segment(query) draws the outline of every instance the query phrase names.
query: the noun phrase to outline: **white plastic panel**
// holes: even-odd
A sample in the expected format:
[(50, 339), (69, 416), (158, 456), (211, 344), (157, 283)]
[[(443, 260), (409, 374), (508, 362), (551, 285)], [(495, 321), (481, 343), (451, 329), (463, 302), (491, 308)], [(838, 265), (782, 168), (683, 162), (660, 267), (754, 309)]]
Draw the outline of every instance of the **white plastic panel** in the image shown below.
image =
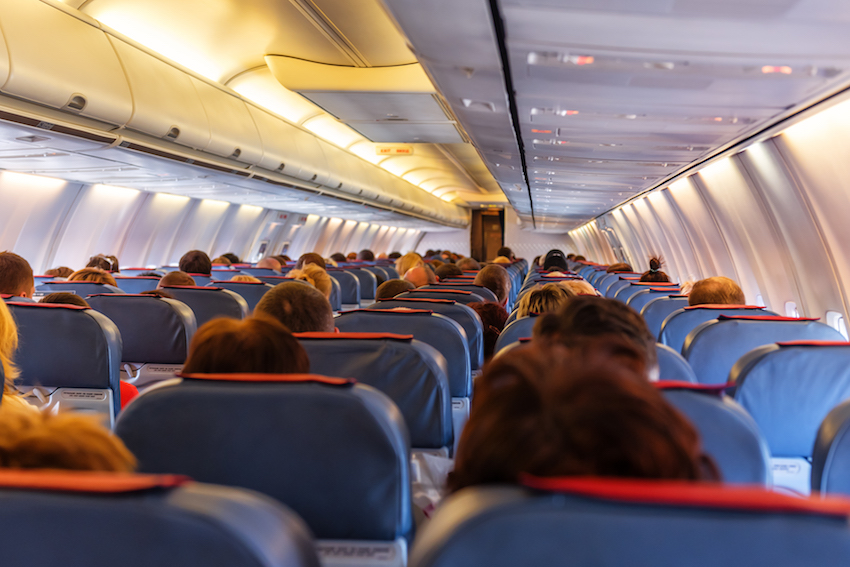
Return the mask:
[(163, 139), (175, 128), (179, 130), (179, 134), (173, 141), (197, 149), (206, 148), (210, 142), (210, 132), (207, 117), (190, 75), (114, 37), (109, 37), (123, 65), (133, 95), (133, 113), (126, 127)]
[[(208, 119), (211, 137), (209, 145), (204, 150), (223, 157), (229, 157), (248, 164), (259, 164), (263, 155), (263, 145), (259, 134), (250, 113), (242, 100), (197, 78), (192, 79)], [(238, 149), (238, 156), (233, 155)]]
[(647, 199), (648, 204), (663, 226), (668, 239), (668, 247), (665, 253), (669, 263), (675, 266), (676, 272), (681, 282), (700, 280), (699, 269), (694, 250), (691, 246), (690, 239), (679, 219), (679, 214), (670, 196), (670, 191), (666, 189), (650, 194)]
[(260, 221), (266, 210), (258, 206), (244, 205), (236, 208), (231, 207), (228, 212), (228, 217), (224, 222), (211, 249), (211, 258), (217, 257), (225, 253), (232, 252), (241, 258), (249, 253), (257, 233), (260, 228)]
[(161, 193), (157, 193), (149, 196), (136, 215), (128, 231), (126, 243), (118, 255), (122, 265), (131, 266), (163, 265), (168, 263), (170, 257), (171, 245), (192, 202), (191, 198)]
[(203, 199), (193, 201), (190, 209), (180, 223), (180, 227), (171, 245), (169, 264), (177, 263), (182, 255), (191, 250), (201, 250), (210, 255), (217, 234), (226, 218), (228, 209), (237, 206), (227, 202)]
[[(263, 155), (259, 163), (260, 166), (271, 171), (277, 171), (284, 174), (295, 177), (300, 170), (303, 159), (299, 149), (293, 138), (294, 132), (298, 129), (275, 116), (251, 104), (246, 104), (247, 108), (255, 124), (263, 146)], [(282, 163), (284, 167), (280, 169)]]
[(4, 171), (0, 176), (0, 250), (10, 250), (27, 259), (36, 273), (40, 273), (49, 268), (48, 262), (51, 244), (65, 217), (80, 189), (80, 185), (73, 185), (61, 180), (20, 174)]
[(98, 253), (117, 255), (136, 211), (148, 195), (137, 190), (99, 185), (83, 187), (72, 211), (68, 216), (64, 230), (57, 237), (57, 244), (54, 255), (50, 261), (51, 267), (66, 266), (76, 269), (84, 267), (91, 255)]
[[(82, 96), (81, 109), (74, 109), (80, 114), (119, 125), (125, 124), (133, 113), (130, 92), (121, 65), (105, 34), (97, 28), (45, 3), (19, 0), (3, 2), (0, 6), (0, 22), (11, 62), (11, 71), (1, 90), (7, 93), (57, 108), (63, 108), (77, 96)], [(0, 65), (0, 78), (9, 70)], [(0, 52), (0, 62), (4, 59)]]

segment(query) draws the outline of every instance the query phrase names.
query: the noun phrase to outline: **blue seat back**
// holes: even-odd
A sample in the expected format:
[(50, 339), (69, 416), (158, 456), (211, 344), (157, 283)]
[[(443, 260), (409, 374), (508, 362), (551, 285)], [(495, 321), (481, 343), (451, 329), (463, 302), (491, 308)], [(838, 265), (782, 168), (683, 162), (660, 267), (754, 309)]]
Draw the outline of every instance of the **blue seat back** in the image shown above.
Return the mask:
[(53, 281), (44, 283), (36, 288), (37, 291), (46, 294), (58, 292), (72, 293), (84, 297), (91, 295), (110, 293), (124, 293), (124, 291), (114, 286), (95, 282), (88, 282), (76, 281), (72, 282), (64, 281)]
[(703, 384), (721, 384), (729, 381), (731, 369), (739, 359), (750, 351), (758, 347), (778, 342), (791, 341), (843, 341), (842, 335), (831, 327), (815, 320), (765, 316), (756, 317), (720, 315), (718, 319), (705, 322), (692, 331), (686, 339), (683, 354), (693, 369), (699, 382)]
[(736, 385), (735, 398), (754, 418), (767, 441), (773, 456), (784, 457), (810, 457), (819, 427), (832, 409), (850, 398), (850, 343), (793, 342), (767, 345), (755, 349), (744, 355), (733, 367), (730, 378)]
[(435, 299), (446, 299), (455, 301), (459, 303), (466, 304), (480, 302), (485, 302), (484, 298), (471, 292), (462, 290), (442, 290), (414, 289), (398, 295), (397, 298), (412, 298)]
[(394, 266), (390, 266), (386, 265), (388, 266), (381, 266), (387, 273), (390, 279), (399, 279), (400, 277), (399, 273), (397, 271)]
[[(660, 341), (660, 336), (662, 325), (667, 317), (672, 313), (688, 306), (688, 296), (670, 295), (672, 296), (655, 296), (647, 303), (643, 307), (640, 311), (650, 331), (656, 339)], [(681, 349), (673, 349), (681, 353)]]
[(612, 282), (608, 286), (607, 290), (603, 292), (604, 296), (607, 298), (614, 298), (619, 291), (630, 286), (631, 282), (636, 282), (639, 280), (639, 276), (624, 276), (618, 274), (617, 279)]
[(650, 287), (645, 289), (640, 289), (628, 299), (627, 303), (631, 308), (640, 313), (645, 305), (658, 298), (664, 297), (668, 297), (672, 294), (675, 295), (679, 293), (679, 288), (674, 292), (670, 290), (671, 289)]
[(750, 567), (754, 565), (833, 565), (837, 558), (850, 556), (850, 531), (847, 527), (847, 503), (804, 500), (758, 488), (652, 481), (574, 478), (532, 483), (548, 489), (531, 491), (522, 487), (488, 486), (464, 489), (444, 502), (418, 537), (411, 554), (409, 567), (463, 567), (475, 564), (499, 567), (522, 565), (618, 567), (628, 566)]
[(361, 298), (361, 287), (360, 280), (353, 274), (343, 270), (335, 269), (331, 269), (327, 272), (332, 278), (336, 279), (340, 286), (341, 296), (341, 304), (350, 306), (353, 305), (359, 306)]
[(661, 343), (671, 347), (678, 352), (682, 352), (686, 337), (697, 327), (704, 322), (716, 319), (719, 315), (766, 315), (775, 316), (776, 314), (761, 307), (757, 306), (723, 305), (699, 305), (695, 306), (686, 306), (670, 314), (664, 321), (658, 338)]
[(79, 390), (98, 390), (111, 392), (113, 416), (120, 410), (120, 396), (119, 377), (122, 349), (122, 340), (119, 330), (112, 321), (100, 313), (91, 309), (70, 305), (27, 303), (7, 303), (18, 327), (19, 346), (14, 359), (21, 372), (17, 384), (28, 387), (63, 388)]
[(201, 287), (206, 286), (211, 283), (212, 279), (211, 275), (195, 273), (189, 273), (188, 275), (193, 278), (196, 286)]
[(213, 319), (220, 317), (227, 317), (237, 319), (242, 319), (248, 316), (249, 312), (247, 302), (238, 294), (226, 289), (215, 287), (187, 286), (164, 286), (162, 289), (190, 307), (195, 315), (198, 328)]
[(257, 304), (267, 292), (273, 288), (273, 285), (263, 282), (259, 283), (255, 282), (212, 281), (209, 286), (229, 290), (241, 296), (246, 302), (248, 306), (248, 312), (252, 313)]
[[(631, 282), (628, 286), (622, 288), (615, 294), (614, 299), (622, 302), (628, 304), (633, 296), (645, 289), (665, 289), (670, 290), (667, 292), (677, 294), (681, 291), (677, 284), (670, 284), (654, 282), (653, 283), (645, 282)], [(635, 310), (639, 312), (639, 308)]]
[(118, 328), (123, 342), (121, 361), (126, 362), (172, 364), (183, 364), (188, 354), (188, 347), (197, 328), (195, 316), (191, 309), (180, 301), (148, 295), (134, 295), (102, 294), (88, 298), (88, 302), (93, 309), (109, 318)]
[[(172, 475), (157, 476), (75, 471), (7, 470), (0, 473), (0, 543), (4, 546), (3, 565), (7, 567), (85, 565), (91, 567), (140, 567), (149, 566), (176, 567), (188, 565), (237, 565), (247, 567), (319, 567), (310, 532), (304, 522), (288, 509), (258, 494), (243, 490), (197, 483)], [(36, 541), (37, 545), (22, 544)]]
[(681, 354), (662, 344), (656, 343), (656, 351), (658, 359), (659, 373), (659, 379), (663, 381), (679, 381), (697, 384), (696, 376), (693, 370)]
[(335, 327), (343, 332), (354, 333), (392, 333), (406, 335), (412, 335), (414, 339), (430, 345), (444, 356), (448, 365), (448, 378), (451, 395), (455, 397), (469, 397), (472, 391), (471, 360), (467, 338), (464, 330), (457, 322), (443, 315), (427, 310), (403, 308), (403, 310), (360, 310), (344, 312), (335, 318)]
[(159, 283), (160, 278), (149, 276), (130, 276), (128, 277), (114, 276), (119, 289), (128, 294), (138, 294), (144, 291), (155, 290)]
[(722, 480), (727, 483), (770, 485), (770, 455), (768, 446), (754, 420), (738, 403), (718, 389), (707, 389), (679, 383), (659, 382), (658, 386), (667, 400), (679, 410), (698, 430), (705, 453), (711, 457), (721, 473)]
[(500, 350), (511, 343), (517, 342), (522, 338), (527, 338), (532, 336), (533, 327), (536, 322), (536, 316), (532, 315), (516, 319), (504, 327), (497, 340), (494, 349), (494, 353)]
[(457, 290), (468, 291), (481, 297), (488, 302), (498, 302), (498, 299), (493, 291), (485, 287), (472, 284), (438, 283), (436, 284), (431, 284), (418, 288), (425, 290), (427, 289), (440, 291), (443, 290)]
[(331, 293), (329, 297), (329, 301), (331, 304), (332, 309), (336, 312), (341, 311), (342, 307), (342, 297), (341, 286), (338, 280), (334, 277), (330, 276), (332, 286)]
[(445, 300), (390, 298), (392, 299), (380, 300), (368, 307), (368, 309), (386, 309), (405, 308), (424, 309), (439, 313), (457, 322), (465, 331), (469, 348), (471, 363), (471, 369), (475, 371), (481, 368), (483, 361), (483, 323), (475, 310), (465, 305), (449, 300)]
[(451, 399), (445, 358), (431, 346), (415, 340), (409, 335), (395, 335), (384, 333), (298, 333), (297, 337), (309, 355), (312, 371), (321, 373), (329, 371), (358, 380), (383, 392), (396, 404), (407, 426), (413, 447), (437, 449), (450, 446), (453, 438), (451, 415)]
[(120, 276), (134, 277), (139, 276), (142, 274), (150, 272), (159, 273), (160, 275), (164, 275), (168, 272), (157, 268), (150, 268), (136, 267), (134, 268), (123, 268), (120, 272)]
[(280, 276), (281, 272), (272, 269), (266, 268), (244, 267), (245, 268), (240, 268), (240, 272), (248, 274), (258, 278), (262, 276)]
[(376, 296), (377, 283), (377, 279), (374, 273), (362, 268), (346, 268), (345, 271), (355, 276), (359, 280), (360, 286), (360, 300), (374, 300)]
[(397, 409), (387, 397), (373, 388), (342, 379), (332, 379), (311, 375), (224, 375), (167, 382), (138, 396), (117, 421), (116, 432), (139, 461), (140, 472), (185, 474), (200, 481), (252, 489), (277, 499), (295, 511), (319, 538), (335, 539), (391, 540), (409, 535), (412, 529), (409, 468), (410, 452), (406, 430)]
[(34, 275), (33, 277), (35, 285), (39, 286), (47, 282), (51, 282), (55, 280), (56, 276), (38, 275)]
[(383, 267), (377, 266), (363, 266), (362, 269), (372, 272), (374, 274), (384, 281), (391, 279), (387, 271)]
[(813, 493), (850, 495), (850, 401), (845, 401), (831, 410), (819, 428), (812, 453), (811, 488)]

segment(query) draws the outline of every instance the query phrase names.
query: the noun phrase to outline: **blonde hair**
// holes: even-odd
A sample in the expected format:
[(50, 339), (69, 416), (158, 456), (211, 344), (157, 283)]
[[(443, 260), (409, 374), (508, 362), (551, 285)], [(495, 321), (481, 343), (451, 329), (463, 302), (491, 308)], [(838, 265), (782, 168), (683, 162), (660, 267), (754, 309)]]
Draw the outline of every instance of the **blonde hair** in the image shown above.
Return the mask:
[(597, 295), (596, 290), (592, 285), (585, 281), (579, 280), (567, 280), (558, 282), (558, 284), (568, 291), (572, 295)]
[(228, 266), (232, 265), (232, 264), (231, 260), (223, 256), (218, 257), (212, 260), (212, 264), (216, 264)]
[(67, 281), (71, 282), (74, 281), (99, 283), (111, 285), (117, 287), (116, 281), (112, 275), (106, 271), (98, 268), (89, 267), (78, 270), (69, 276)]
[(13, 384), (19, 373), (18, 368), (14, 365), (12, 357), (18, 346), (18, 337), (16, 324), (8, 308), (4, 302), (0, 300), (0, 358), (5, 376), (5, 382), (3, 386), (4, 395), (14, 395), (14, 389)]
[(230, 281), (237, 282), (260, 283), (262, 281), (253, 276), (241, 274), (242, 275), (236, 275), (232, 277)]
[(396, 271), (402, 276), (415, 267), (423, 266), (424, 264), (423, 258), (417, 253), (413, 252), (410, 252), (400, 257), (396, 262)]
[(548, 283), (544, 285), (538, 285), (525, 293), (518, 303), (517, 308), (517, 318), (528, 316), (533, 313), (539, 314), (556, 311), (566, 303), (575, 293), (567, 290), (556, 283)]
[(48, 411), (22, 411), (9, 408), (0, 412), (0, 468), (25, 469), (50, 469), (125, 472), (133, 471), (136, 466), (136, 459), (119, 439), (100, 424), (97, 417), (68, 413), (52, 414)]
[(492, 263), (505, 264), (511, 264), (512, 262), (510, 259), (504, 256), (497, 256), (492, 262)]
[(324, 269), (314, 264), (305, 264), (302, 269), (293, 269), (287, 275), (288, 277), (306, 281), (323, 294), (329, 300), (333, 285), (330, 277)]

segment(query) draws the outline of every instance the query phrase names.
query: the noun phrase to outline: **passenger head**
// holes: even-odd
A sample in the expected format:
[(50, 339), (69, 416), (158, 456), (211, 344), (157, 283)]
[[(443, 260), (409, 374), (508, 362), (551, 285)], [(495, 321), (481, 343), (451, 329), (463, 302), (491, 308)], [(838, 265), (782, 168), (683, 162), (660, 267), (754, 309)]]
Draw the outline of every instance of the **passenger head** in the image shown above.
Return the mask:
[(431, 267), (435, 271), (445, 263), (440, 260), (436, 259), (433, 259), (427, 262)]
[(339, 253), (335, 253), (330, 256), (330, 259), (336, 262), (346, 262), (346, 258), (344, 254), (337, 252)]
[(98, 254), (98, 255), (91, 257), (85, 267), (92, 268), (97, 268), (106, 271), (110, 272), (115, 271), (113, 268), (113, 263), (111, 259), (106, 256), (102, 254)]
[(283, 324), (294, 333), (307, 332), (332, 332), (334, 328), (333, 311), (327, 298), (319, 291), (313, 287), (296, 282), (287, 282), (279, 284), (265, 294), (255, 308), (255, 314), (271, 316)]
[(577, 255), (573, 257), (572, 260), (576, 262), (585, 262), (587, 261), (585, 257), (582, 255)]
[(597, 295), (596, 289), (586, 281), (582, 280), (567, 280), (558, 282), (558, 284), (573, 295)]
[(182, 370), (184, 374), (203, 373), (253, 373), (274, 374), (309, 373), (310, 364), (307, 353), (286, 327), (277, 320), (269, 317), (252, 317), (242, 320), (223, 318), (215, 319), (203, 325), (193, 337), (186, 362)]
[(280, 273), (281, 266), (280, 262), (273, 258), (269, 257), (261, 260), (256, 264), (256, 268), (266, 269), (270, 269)]
[(663, 264), (663, 260), (659, 257), (655, 257), (650, 258), (650, 269), (642, 274), (639, 281), (642, 282), (659, 282), (661, 283), (670, 281), (667, 274), (660, 270)]
[(72, 305), (89, 308), (90, 306), (85, 299), (78, 295), (72, 293), (62, 292), (56, 292), (43, 296), (38, 303), (53, 304), (61, 304)]
[(437, 281), (436, 277), (430, 269), (423, 265), (415, 267), (409, 270), (404, 275), (404, 279), (412, 284), (417, 288), (436, 283)]
[(517, 305), (517, 317), (525, 317), (531, 314), (540, 314), (558, 311), (561, 308), (576, 294), (566, 289), (557, 283), (548, 283), (543, 285), (537, 285), (521, 297)]
[(11, 252), (0, 252), (0, 293), (31, 298), (35, 290), (35, 286), (33, 274), (33, 270), (25, 259), (18, 255)]
[(159, 289), (155, 289), (153, 290), (148, 290), (140, 292), (140, 295), (149, 295), (161, 298), (168, 299), (176, 299), (173, 295), (163, 290)]
[(576, 257), (577, 256), (573, 253), (570, 253), (565, 257), (569, 260), (574, 260)]
[(232, 263), (229, 258), (222, 256), (219, 257), (212, 260), (212, 265), (219, 265), (228, 266), (232, 265)]
[(346, 259), (349, 261), (353, 261), (357, 259), (357, 253), (355, 252), (351, 252), (346, 255)]
[(120, 268), (119, 261), (117, 257), (113, 255), (106, 255), (105, 257), (110, 261), (112, 265), (112, 269), (110, 271), (114, 272), (115, 273), (120, 273)]
[(286, 255), (275, 255), (270, 257), (278, 261), (281, 265), (283, 267), (286, 263), (287, 262), (292, 261), (290, 257)]
[(626, 263), (616, 263), (609, 266), (606, 271), (607, 273), (618, 272), (632, 272), (632, 266)]
[(212, 266), (211, 260), (205, 252), (198, 250), (192, 250), (183, 255), (179, 262), (179, 267), (180, 271), (190, 274), (197, 274), (210, 275)]
[(496, 251), (497, 257), (503, 257), (507, 258), (511, 263), (515, 258), (514, 253), (511, 248), (507, 247), (503, 247)]
[(300, 256), (295, 266), (295, 269), (302, 269), (305, 265), (310, 264), (314, 264), (325, 270), (327, 269), (326, 263), (324, 259), (320, 254), (314, 253), (306, 253)]
[(156, 272), (150, 271), (152, 272), (145, 272), (138, 274), (138, 277), (154, 277), (160, 280), (163, 276), (163, 274)]
[(181, 271), (174, 271), (168, 273), (160, 279), (157, 289), (168, 286), (195, 286), (196, 284), (195, 280), (185, 272)]
[(132, 472), (136, 466), (136, 460), (119, 438), (100, 424), (98, 418), (74, 413), (64, 413), (54, 414), (49, 411), (0, 411), (0, 469), (50, 469), (83, 471)]
[(414, 252), (410, 252), (396, 260), (396, 271), (402, 276), (408, 272), (412, 268), (424, 265), (423, 258), (418, 254)]
[(72, 282), (76, 281), (83, 282), (91, 282), (105, 284), (117, 287), (116, 281), (110, 273), (104, 270), (97, 268), (85, 268), (78, 270), (69, 276), (67, 281)]
[(492, 262), (492, 263), (497, 264), (511, 264), (512, 262), (508, 257), (502, 256), (497, 256)]
[(695, 282), (688, 296), (689, 305), (718, 304), (744, 305), (746, 303), (744, 294), (742, 290), (735, 281), (725, 277), (719, 276), (708, 278)]
[(389, 299), (393, 298), (400, 294), (410, 290), (415, 289), (415, 285), (408, 280), (398, 279), (391, 279), (378, 286), (376, 293), (376, 300)]
[(18, 346), (18, 337), (16, 324), (5, 302), (0, 301), (0, 363), (3, 369), (5, 377), (5, 382), (3, 385), (4, 394), (9, 394), (13, 392), (13, 384), (19, 373), (17, 368), (14, 364), (13, 359), (14, 354)]
[(368, 261), (374, 261), (375, 257), (374, 252), (368, 249), (362, 249), (357, 255), (357, 260)]
[(510, 276), (507, 271), (503, 266), (496, 264), (490, 264), (481, 269), (476, 276), (474, 280), (474, 284), (489, 289), (495, 294), (500, 305), (504, 306), (508, 301), (511, 289), (511, 285)]
[(239, 257), (233, 253), (229, 252), (224, 254), (223, 253), (222, 257), (227, 258), (231, 263), (232, 264), (240, 263), (241, 261)]
[(63, 266), (57, 268), (46, 270), (44, 275), (64, 278), (68, 277), (75, 271), (68, 267)]
[(608, 357), (606, 351), (598, 349), (570, 350), (557, 345), (541, 349), (533, 344), (512, 351), (490, 363), (476, 382), (470, 417), (460, 438), (453, 472), (449, 474), (448, 487), (451, 492), (469, 486), (498, 483), (517, 483), (522, 473), (545, 477), (578, 476), (695, 480), (716, 480), (718, 476), (712, 462), (704, 455), (697, 430), (657, 390), (630, 367)]
[(445, 263), (439, 267), (435, 269), (435, 275), (438, 277), (440, 281), (450, 278), (454, 276), (462, 276), (463, 272), (461, 268), (454, 264), (450, 263)]
[(479, 262), (474, 259), (470, 257), (464, 257), (456, 262), (456, 264), (461, 270), (466, 271), (477, 271), (481, 269)]
[(306, 281), (322, 293), (325, 297), (329, 299), (333, 288), (333, 283), (331, 278), (325, 270), (314, 264), (307, 264), (301, 270), (293, 269), (288, 273), (288, 277)]
[(387, 257), (390, 259), (396, 260), (402, 257), (402, 253), (395, 251), (388, 254)]
[(550, 271), (569, 272), (565, 256), (559, 251), (551, 251), (544, 259), (542, 266), (544, 270)]
[(658, 367), (655, 339), (638, 313), (620, 301), (593, 296), (577, 296), (572, 298), (559, 311), (540, 316), (535, 324), (533, 332), (534, 340), (546, 344), (557, 343), (572, 348), (581, 349), (591, 344), (598, 343), (608, 350), (610, 356), (621, 360), (647, 379), (657, 379)]
[(249, 283), (262, 283), (262, 280), (250, 275), (240, 274), (241, 275), (236, 275), (232, 277), (230, 281), (236, 282)]
[(500, 305), (490, 302), (474, 302), (467, 305), (474, 310), (475, 310), (482, 322), (484, 345), (484, 352), (485, 360), (489, 360), (494, 354), (495, 346), (499, 336), (503, 330), (509, 316), (506, 310)]

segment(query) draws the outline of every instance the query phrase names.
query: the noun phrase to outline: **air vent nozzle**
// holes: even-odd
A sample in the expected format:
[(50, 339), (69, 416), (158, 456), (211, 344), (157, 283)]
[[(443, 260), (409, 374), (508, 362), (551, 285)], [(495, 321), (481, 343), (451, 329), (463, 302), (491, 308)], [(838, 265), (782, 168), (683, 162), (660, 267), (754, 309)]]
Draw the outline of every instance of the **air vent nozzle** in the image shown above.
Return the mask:
[(236, 148), (230, 156), (231, 159), (238, 159), (241, 154), (241, 150), (240, 148)]
[(178, 127), (174, 126), (168, 131), (168, 132), (165, 136), (165, 138), (173, 140), (175, 140), (179, 137), (180, 133), (180, 129)]

